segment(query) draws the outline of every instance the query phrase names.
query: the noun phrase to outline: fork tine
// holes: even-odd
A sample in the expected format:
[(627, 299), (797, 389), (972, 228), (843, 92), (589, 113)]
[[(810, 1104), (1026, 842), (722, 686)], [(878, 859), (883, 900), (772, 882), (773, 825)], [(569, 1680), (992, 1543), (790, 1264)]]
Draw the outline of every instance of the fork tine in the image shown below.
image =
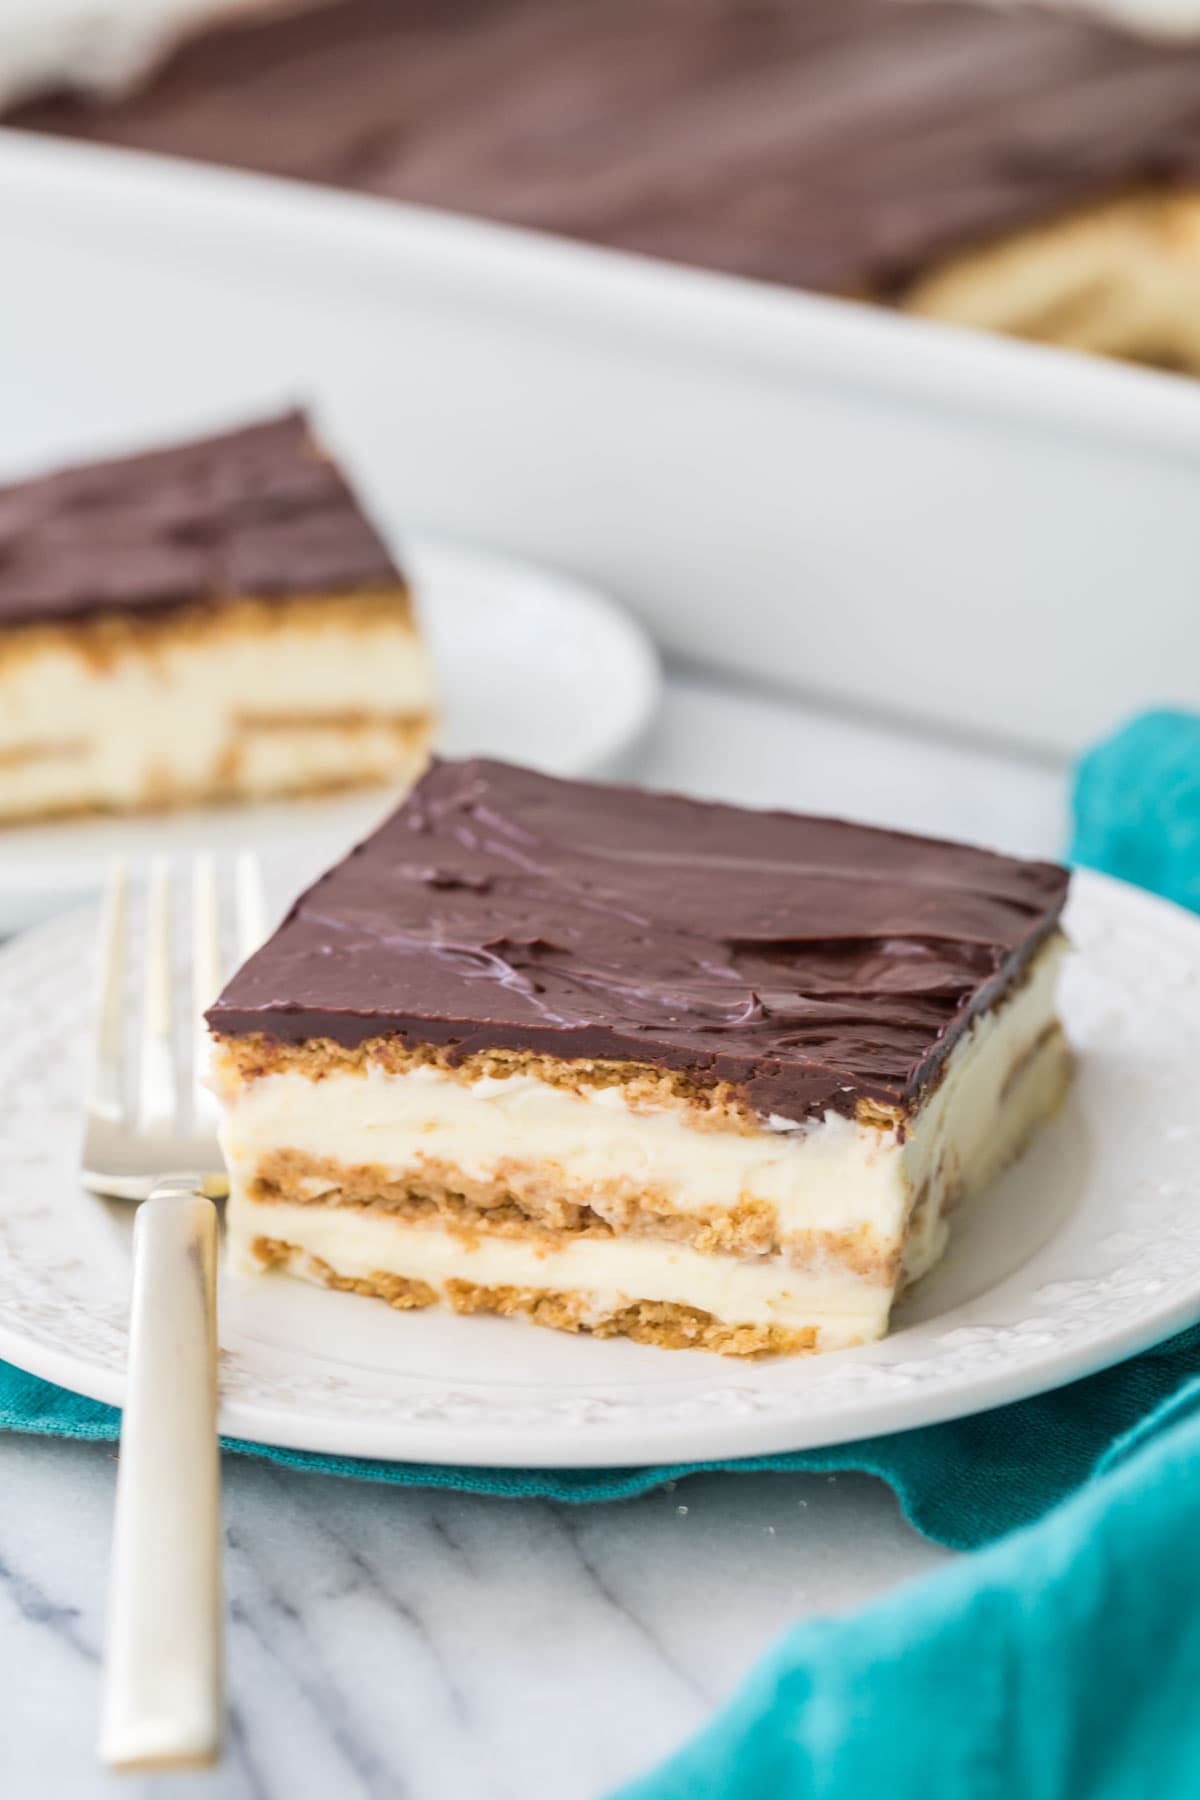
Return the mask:
[(203, 1083), (208, 1064), (209, 1042), (204, 1013), (216, 998), (221, 984), (221, 948), (218, 918), (215, 864), (212, 855), (196, 856), (193, 866), (192, 920), (193, 968), (192, 1008), (194, 1029), (192, 1099), (193, 1121), (198, 1128), (209, 1123), (215, 1110), (214, 1098)]
[(172, 1029), (173, 1014), (170, 895), (170, 871), (167, 857), (155, 856), (150, 865), (145, 928), (145, 956), (140, 1077), (139, 1129), (144, 1132), (167, 1131), (176, 1123), (177, 1088)]
[(124, 1029), (126, 906), (127, 879), (125, 861), (114, 856), (107, 872), (99, 945), (99, 969), (96, 1025), (87, 1104), (88, 1111), (116, 1124), (125, 1114), (124, 1068)]
[(243, 851), (237, 856), (235, 877), (238, 957), (242, 962), (260, 947), (266, 935), (265, 906), (260, 867), (257, 856), (252, 851)]

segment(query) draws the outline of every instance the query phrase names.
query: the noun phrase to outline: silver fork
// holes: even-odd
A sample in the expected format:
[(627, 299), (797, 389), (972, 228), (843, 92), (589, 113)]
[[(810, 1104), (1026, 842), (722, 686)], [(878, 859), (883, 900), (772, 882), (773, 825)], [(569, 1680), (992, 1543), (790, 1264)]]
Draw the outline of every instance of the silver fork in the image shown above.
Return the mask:
[[(98, 1194), (141, 1203), (135, 1222), (128, 1369), (121, 1429), (99, 1752), (105, 1764), (124, 1769), (201, 1767), (217, 1760), (222, 1734), (222, 1626), (217, 1418), (216, 1211), (212, 1201), (227, 1190), (215, 1134), (215, 1103), (200, 1083), (206, 1060), (202, 1014), (219, 989), (222, 957), (216, 872), (212, 857), (201, 857), (192, 866), (192, 936), (193, 1066), (186, 1096), (175, 1053), (170, 865), (161, 857), (151, 863), (146, 902), (143, 987), (136, 1106), (129, 1106), (126, 1031), (127, 880), (123, 863), (112, 866), (101, 929), (99, 1006), (83, 1155), (83, 1183)], [(256, 862), (246, 854), (236, 862), (236, 935), (239, 958), (255, 948), (263, 936), (263, 904)]]

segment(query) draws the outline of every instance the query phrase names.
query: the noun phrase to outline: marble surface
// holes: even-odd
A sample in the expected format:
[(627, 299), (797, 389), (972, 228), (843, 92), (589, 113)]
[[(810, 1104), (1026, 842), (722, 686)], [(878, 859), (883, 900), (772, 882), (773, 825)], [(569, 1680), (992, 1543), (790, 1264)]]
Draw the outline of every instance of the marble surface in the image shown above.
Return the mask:
[[(116, 1780), (99, 1774), (92, 1759), (115, 1456), (110, 1447), (0, 1438), (0, 1688), (7, 1704), (0, 1740), (0, 1794), (7, 1800), (154, 1800), (177, 1791), (202, 1800), (502, 1800), (545, 1794), (560, 1800), (596, 1800), (695, 1730), (781, 1630), (798, 1618), (843, 1611), (946, 1560), (906, 1525), (888, 1488), (856, 1475), (700, 1477), (636, 1501), (577, 1508), (373, 1487), (227, 1458), (225, 1489), (231, 1712), (228, 1757), (214, 1775)], [(1064, 782), (1057, 771), (990, 751), (771, 700), (677, 671), (641, 771), (650, 782), (733, 799), (834, 811), (914, 829), (963, 835), (1020, 852), (1053, 854), (1064, 839)]]
[(904, 1525), (889, 1489), (859, 1476), (701, 1477), (636, 1501), (580, 1508), (388, 1489), (227, 1459), (225, 1485), (231, 1727), (226, 1766), (207, 1777), (112, 1780), (93, 1771), (92, 1756), (114, 1454), (98, 1445), (0, 1441), (0, 1658), (7, 1706), (0, 1748), (0, 1792), (25, 1800), (90, 1800), (119, 1794), (157, 1800), (182, 1787), (198, 1800), (514, 1800), (535, 1795), (591, 1800), (660, 1756), (698, 1727), (772, 1637), (799, 1615), (843, 1609), (944, 1559)]

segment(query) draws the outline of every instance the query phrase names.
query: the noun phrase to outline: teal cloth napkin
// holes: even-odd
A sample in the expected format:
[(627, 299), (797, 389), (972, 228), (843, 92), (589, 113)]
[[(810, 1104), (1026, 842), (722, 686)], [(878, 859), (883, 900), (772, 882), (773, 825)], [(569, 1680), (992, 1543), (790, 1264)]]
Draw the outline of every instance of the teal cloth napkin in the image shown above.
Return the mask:
[(1075, 776), (1073, 860), (1148, 889), (1200, 913), (1200, 717), (1176, 711), (1162, 710), (1141, 715), (1082, 757)]
[(728, 1707), (666, 1767), (624, 1789), (620, 1800), (889, 1800), (1191, 1800), (1200, 1790), (1200, 1560), (1196, 1540), (1197, 1495), (1200, 1491), (1200, 1380), (1112, 1446), (1092, 1481), (1042, 1521), (889, 1596), (844, 1621), (813, 1621), (795, 1629), (762, 1661)]

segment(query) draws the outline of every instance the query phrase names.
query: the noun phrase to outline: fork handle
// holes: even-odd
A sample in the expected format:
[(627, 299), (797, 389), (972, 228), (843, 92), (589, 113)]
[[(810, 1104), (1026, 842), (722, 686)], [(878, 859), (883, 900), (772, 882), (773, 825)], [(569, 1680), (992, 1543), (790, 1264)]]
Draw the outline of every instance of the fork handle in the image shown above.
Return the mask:
[(198, 1192), (196, 1175), (165, 1176), (138, 1210), (134, 1232), (134, 1267), (127, 1383), (121, 1430), (99, 1751), (106, 1765), (123, 1769), (203, 1767), (217, 1760), (222, 1732), (222, 1647), (216, 1349), (216, 1210)]

